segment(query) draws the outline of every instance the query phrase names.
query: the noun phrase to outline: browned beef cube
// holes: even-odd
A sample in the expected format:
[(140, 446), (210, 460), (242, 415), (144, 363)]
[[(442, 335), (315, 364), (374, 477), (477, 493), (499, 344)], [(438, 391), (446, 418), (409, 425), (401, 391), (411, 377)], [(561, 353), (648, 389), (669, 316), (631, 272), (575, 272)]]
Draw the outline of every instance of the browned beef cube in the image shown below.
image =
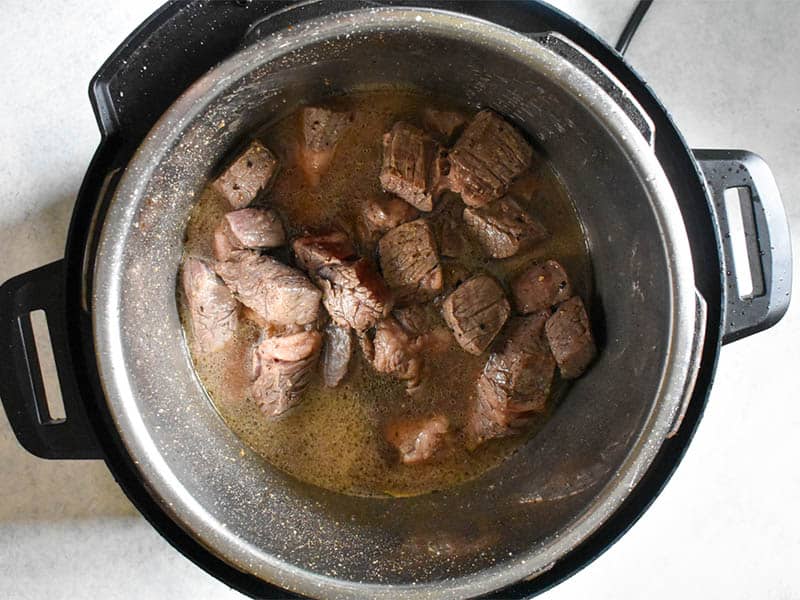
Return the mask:
[(268, 323), (287, 326), (294, 325), (307, 325), (315, 322), (318, 317), (321, 292), (303, 273), (267, 256), (262, 256), (252, 253), (235, 260), (216, 263), (216, 270), (238, 299)]
[(381, 198), (377, 197), (368, 201), (363, 214), (363, 222), (365, 230), (365, 237), (368, 241), (372, 242), (388, 231), (402, 224), (415, 219), (419, 213), (415, 208), (400, 198), (394, 197)]
[(222, 173), (213, 183), (213, 187), (224, 197), (233, 209), (243, 208), (250, 204), (260, 192), (268, 187), (278, 167), (278, 160), (271, 151), (255, 139)]
[(385, 190), (398, 196), (421, 211), (431, 211), (437, 196), (441, 191), (439, 178), (446, 175), (450, 165), (440, 160), (439, 148), (432, 138), (416, 127), (399, 121), (383, 139), (383, 160), (380, 175), (381, 184)]
[(442, 352), (450, 348), (453, 341), (453, 335), (442, 319), (441, 315), (432, 304), (415, 304), (407, 307), (395, 309), (392, 314), (408, 334), (417, 338), (418, 345), (421, 349), (434, 352)]
[(467, 126), (450, 153), (450, 189), (461, 194), (464, 203), (470, 206), (480, 207), (504, 195), (512, 181), (531, 166), (533, 154), (532, 147), (515, 127), (491, 110), (483, 110), (477, 114)]
[(456, 339), (465, 351), (477, 355), (483, 352), (499, 332), (510, 314), (510, 305), (497, 281), (488, 275), (481, 274), (473, 277), (463, 283), (445, 299), (442, 307), (445, 320), (454, 333)]
[(429, 220), (435, 232), (440, 256), (460, 258), (467, 250), (467, 241), (465, 237), (465, 228), (462, 218), (463, 204), (455, 194), (446, 194), (438, 204), (435, 211), (431, 215)]
[(347, 112), (336, 112), (322, 107), (306, 107), (300, 112), (301, 120), (302, 142), (300, 146), (300, 164), (309, 183), (316, 188), (319, 184), (320, 179), (327, 171), (333, 158), (336, 146), (343, 135), (352, 122), (352, 114)]
[(579, 296), (575, 296), (560, 305), (555, 312), (548, 320), (545, 327), (546, 336), (562, 377), (570, 379), (579, 377), (593, 360), (597, 352), (595, 342), (590, 327), (588, 317), (583, 302)]
[(317, 272), (318, 282), (323, 292), (323, 302), (333, 321), (338, 325), (351, 327), (357, 332), (365, 331), (390, 313), (393, 303), (391, 292), (382, 278), (370, 261), (362, 258), (352, 262), (321, 266)]
[(545, 228), (537, 221), (530, 216), (513, 200), (508, 197), (504, 197), (482, 208), (476, 208), (468, 207), (463, 210), (463, 220), (467, 227), (473, 234), (487, 254), (495, 258), (507, 258), (512, 256), (522, 249), (546, 238), (548, 234)]
[(382, 237), (379, 243), (380, 264), (385, 280), (395, 294), (396, 304), (400, 306), (430, 300), (442, 290), (443, 278), (435, 241), (430, 227), (426, 221), (420, 219), (403, 224), (391, 230)]
[(555, 363), (544, 337), (544, 326), (549, 314), (545, 311), (526, 317), (515, 318), (510, 322), (506, 334), (490, 355), (478, 381), (476, 406), (471, 418), (471, 433), (475, 442), (479, 443), (487, 439), (515, 434), (526, 425), (533, 414), (544, 412), (555, 370)]
[(336, 232), (326, 234), (305, 236), (294, 241), (293, 246), (298, 263), (304, 267), (323, 291), (323, 302), (333, 321), (338, 325), (351, 327), (358, 332), (363, 331), (371, 327), (379, 320), (389, 314), (392, 306), (391, 294), (382, 278), (377, 272), (371, 262), (356, 255), (352, 244), (343, 233)]
[(548, 309), (570, 298), (573, 294), (571, 285), (565, 269), (556, 260), (549, 260), (544, 263), (531, 266), (516, 277), (511, 284), (512, 295), (516, 309), (523, 315)]
[(270, 418), (277, 418), (301, 402), (303, 393), (310, 382), (318, 359), (322, 340), (321, 334), (316, 331), (303, 331), (298, 333), (282, 337), (266, 337), (256, 347), (253, 352), (253, 374), (252, 395), (261, 411)]
[(423, 124), (427, 129), (436, 133), (443, 142), (448, 142), (459, 132), (466, 122), (466, 118), (464, 114), (458, 111), (440, 110), (430, 108), (426, 108), (423, 112)]
[(374, 338), (371, 342), (371, 351), (373, 365), (377, 371), (390, 374), (406, 383), (407, 388), (411, 392), (415, 391), (419, 386), (422, 374), (422, 359), (420, 355), (421, 348), (417, 338), (407, 332), (391, 315), (377, 324)]
[(445, 445), (449, 428), (448, 419), (442, 415), (437, 415), (429, 418), (398, 421), (389, 424), (384, 431), (387, 441), (399, 451), (401, 461), (406, 464), (417, 464), (430, 461)]
[(182, 283), (190, 315), (190, 326), (194, 343), (199, 350), (205, 352), (219, 350), (234, 336), (238, 323), (238, 304), (229, 290), (206, 263), (198, 259), (190, 257), (185, 260), (182, 271)]
[(337, 264), (358, 259), (355, 248), (346, 234), (338, 231), (333, 231), (320, 234), (303, 236), (294, 240), (292, 246), (298, 266), (310, 273), (315, 273), (322, 265)]
[(347, 373), (353, 349), (353, 337), (350, 327), (341, 327), (331, 322), (325, 329), (325, 337), (322, 352), (323, 381), (327, 387), (336, 387), (343, 380)]
[(273, 248), (285, 244), (286, 240), (283, 226), (277, 213), (271, 209), (247, 208), (227, 213), (220, 222), (214, 233), (212, 247), (215, 258), (222, 261), (232, 258), (238, 251), (250, 249)]

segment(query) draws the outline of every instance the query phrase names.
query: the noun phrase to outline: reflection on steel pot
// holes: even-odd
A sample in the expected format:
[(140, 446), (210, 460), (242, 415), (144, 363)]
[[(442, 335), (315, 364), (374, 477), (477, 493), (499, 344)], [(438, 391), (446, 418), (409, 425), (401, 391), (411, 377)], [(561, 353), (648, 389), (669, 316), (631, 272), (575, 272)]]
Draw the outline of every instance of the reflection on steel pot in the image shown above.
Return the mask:
[[(763, 300), (742, 301), (721, 289), (719, 263), (730, 255), (730, 247), (707, 246), (723, 220), (708, 203), (695, 164), (658, 104), (632, 73), (575, 24), (545, 6), (534, 6), (524, 33), (464, 14), (408, 7), (334, 3), (309, 3), (261, 21), (265, 7), (217, 7), (238, 29), (239, 50), (219, 42), (217, 52), (231, 54), (187, 89), (143, 136), (163, 107), (126, 105), (101, 94), (95, 97), (107, 144), (98, 154), (76, 213), (68, 254), (67, 284), (61, 263), (6, 282), (1, 298), (2, 336), (11, 346), (13, 359), (3, 366), (1, 395), (19, 440), (35, 454), (53, 457), (104, 456), (138, 506), (171, 541), (213, 573), (242, 590), (259, 595), (275, 593), (264, 581), (307, 596), (388, 598), (473, 596), (504, 589), (503, 595), (531, 594), (574, 570), (602, 550), (640, 513), (673, 469), (701, 412), (722, 334), (734, 338), (769, 326), (782, 316), (788, 302), (788, 237), (774, 183), (762, 162), (751, 155), (702, 154), (704, 170), (735, 163), (739, 177), (760, 197), (752, 232), (762, 242)], [(211, 171), (250, 130), (303, 104), (366, 85), (405, 84), (498, 110), (531, 135), (560, 173), (583, 223), (594, 261), (594, 321), (603, 324), (599, 362), (574, 387), (546, 427), (513, 457), (475, 481), (434, 494), (402, 499), (348, 497), (314, 488), (286, 476), (247, 450), (218, 417), (193, 371), (180, 329), (174, 291), (188, 212)], [(68, 417), (64, 423), (43, 423), (41, 388), (27, 313), (39, 307), (48, 312)], [(183, 22), (165, 16), (193, 9), (211, 23), (205, 8), (168, 7), (121, 50), (123, 54), (143, 39), (162, 48)], [(120, 70), (96, 89), (109, 94), (125, 81)], [(715, 198), (724, 187), (712, 176), (709, 187)], [(464, 12), (482, 13), (487, 4), (477, 3)]]

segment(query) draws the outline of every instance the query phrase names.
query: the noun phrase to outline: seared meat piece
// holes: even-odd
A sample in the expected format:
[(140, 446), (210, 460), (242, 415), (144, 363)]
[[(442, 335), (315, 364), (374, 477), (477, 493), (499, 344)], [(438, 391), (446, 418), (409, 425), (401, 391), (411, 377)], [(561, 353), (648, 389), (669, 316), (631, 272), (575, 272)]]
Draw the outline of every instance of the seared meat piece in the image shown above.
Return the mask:
[(252, 385), (252, 395), (261, 411), (270, 418), (277, 418), (301, 402), (303, 393), (310, 382), (319, 354), (322, 338), (318, 331), (304, 331), (292, 335), (281, 337), (267, 337), (254, 349), (252, 357), (254, 381)]
[(249, 249), (271, 248), (283, 245), (286, 241), (284, 229), (277, 213), (272, 209), (248, 208), (230, 212), (225, 215), (214, 232), (212, 247), (215, 258), (221, 261), (228, 260), (234, 257), (238, 251)]
[(440, 256), (457, 258), (462, 256), (467, 250), (464, 228), (464, 224), (462, 218), (463, 204), (455, 194), (447, 194), (442, 199), (429, 219), (436, 234)]
[(401, 461), (406, 464), (418, 464), (429, 460), (445, 445), (449, 427), (448, 419), (442, 414), (425, 419), (417, 419), (406, 421), (399, 421), (391, 423), (385, 428), (384, 432), (386, 440), (399, 451)]
[(194, 342), (201, 352), (210, 352), (220, 349), (234, 336), (238, 323), (238, 304), (229, 290), (206, 263), (190, 256), (185, 262), (182, 271), (182, 283), (190, 313), (191, 329)]
[(466, 117), (461, 113), (457, 111), (438, 110), (430, 108), (426, 108), (423, 112), (423, 124), (429, 130), (438, 134), (444, 143), (451, 140), (455, 134), (459, 132), (466, 122)]
[(468, 279), (471, 275), (470, 271), (462, 263), (452, 260), (444, 261), (442, 265), (444, 277), (444, 290), (448, 292), (452, 291)]
[(380, 175), (381, 184), (385, 190), (398, 196), (421, 211), (431, 211), (437, 196), (441, 191), (440, 176), (446, 176), (450, 166), (440, 160), (439, 149), (433, 139), (418, 128), (403, 122), (399, 122), (383, 137), (383, 160)]
[(477, 114), (467, 126), (450, 153), (450, 189), (461, 194), (464, 204), (475, 207), (480, 207), (504, 195), (513, 179), (521, 174), (531, 166), (533, 154), (532, 147), (515, 127), (491, 110), (483, 110)]
[(435, 241), (430, 227), (426, 221), (419, 219), (401, 225), (391, 230), (382, 237), (379, 243), (380, 264), (385, 280), (394, 293), (397, 305), (406, 305), (411, 303), (424, 302), (433, 298), (442, 290), (443, 278)]
[(316, 236), (305, 236), (294, 241), (293, 246), (298, 263), (304, 267), (323, 291), (323, 302), (333, 321), (338, 325), (351, 327), (358, 332), (366, 330), (388, 314), (392, 305), (391, 294), (384, 281), (369, 261), (357, 256), (352, 245), (343, 233), (334, 232)]
[(453, 331), (456, 339), (464, 350), (472, 354), (478, 355), (486, 349), (501, 329), (510, 314), (510, 305), (497, 281), (488, 275), (479, 274), (464, 282), (447, 297), (442, 306), (444, 319)]
[(390, 374), (405, 382), (408, 390), (411, 394), (418, 389), (420, 383), (422, 367), (422, 360), (420, 356), (421, 344), (419, 340), (408, 333), (391, 315), (376, 325), (375, 335), (372, 341), (373, 365), (377, 371)]
[(251, 253), (235, 260), (216, 263), (216, 271), (239, 300), (267, 322), (279, 325), (307, 325), (315, 322), (318, 316), (321, 292), (303, 273), (272, 258)]
[(239, 209), (247, 206), (255, 199), (259, 192), (267, 188), (278, 168), (278, 161), (272, 152), (255, 139), (217, 178), (213, 183), (213, 187), (224, 197), (233, 209)]
[(562, 377), (570, 379), (579, 377), (596, 356), (597, 350), (583, 302), (579, 296), (575, 296), (559, 305), (555, 312), (548, 320), (545, 326), (546, 337), (559, 368)]
[(440, 352), (447, 350), (453, 341), (452, 333), (443, 321), (441, 316), (431, 304), (421, 305), (417, 304), (403, 308), (395, 309), (392, 314), (410, 336), (416, 336), (420, 349)]
[(364, 211), (363, 218), (365, 237), (368, 241), (373, 241), (391, 229), (416, 218), (419, 213), (415, 208), (400, 198), (394, 197), (382, 198), (378, 197), (369, 200)]
[(338, 231), (334, 231), (315, 235), (308, 235), (295, 239), (291, 245), (298, 265), (305, 270), (313, 274), (323, 265), (339, 264), (358, 259), (354, 246), (346, 234)]
[(476, 208), (468, 207), (463, 210), (463, 220), (467, 227), (477, 239), (486, 253), (495, 258), (507, 258), (513, 256), (521, 249), (546, 238), (548, 234), (545, 228), (537, 221), (527, 214), (515, 201), (508, 197), (504, 197), (483, 208)]
[(570, 298), (573, 294), (569, 279), (563, 267), (556, 260), (548, 260), (544, 264), (534, 265), (524, 271), (515, 278), (511, 284), (512, 295), (516, 309), (523, 314), (527, 314), (550, 308)]
[(335, 112), (325, 108), (317, 107), (307, 107), (301, 110), (301, 121), (302, 141), (300, 149), (300, 164), (309, 183), (316, 188), (319, 184), (320, 179), (327, 171), (333, 158), (336, 145), (349, 126), (352, 121), (352, 114), (345, 112)]
[(475, 442), (479, 443), (487, 439), (515, 434), (526, 424), (534, 413), (544, 412), (555, 369), (555, 363), (543, 334), (544, 326), (549, 314), (545, 311), (526, 317), (515, 318), (510, 323), (506, 334), (489, 357), (477, 385), (477, 403), (471, 418), (470, 430)]
[(341, 327), (332, 323), (325, 328), (325, 337), (322, 352), (323, 381), (327, 387), (336, 387), (346, 376), (353, 349), (353, 336), (349, 327)]

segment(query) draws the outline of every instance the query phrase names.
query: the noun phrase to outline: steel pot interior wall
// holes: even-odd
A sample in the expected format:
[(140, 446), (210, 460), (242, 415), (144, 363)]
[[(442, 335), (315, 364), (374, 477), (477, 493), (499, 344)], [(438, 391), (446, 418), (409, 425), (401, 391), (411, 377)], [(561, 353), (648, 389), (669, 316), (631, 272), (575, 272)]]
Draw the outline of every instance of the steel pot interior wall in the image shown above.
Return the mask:
[[(601, 115), (563, 77), (579, 77), (537, 44), (507, 30), (443, 13), (392, 10), (330, 19), (254, 44), (203, 77), (170, 109), (146, 139), (124, 175), (104, 223), (95, 268), (94, 316), (99, 368), (110, 407), (122, 437), (151, 488), (174, 517), (216, 553), (239, 568), (305, 594), (388, 596), (446, 590), (454, 596), (488, 591), (543, 570), (602, 521), (611, 499), (625, 496), (619, 485), (630, 456), (657, 450), (638, 446), (652, 431), (652, 418), (666, 401), (663, 388), (675, 324), (675, 248), (687, 244), (663, 228), (651, 180)], [(345, 497), (305, 485), (271, 467), (245, 447), (219, 418), (193, 371), (178, 319), (175, 288), (188, 212), (214, 167), (255, 128), (303, 104), (368, 84), (409, 84), (462, 99), (475, 107), (492, 106), (529, 132), (563, 177), (582, 220), (591, 247), (594, 270), (593, 320), (599, 325), (601, 356), (587, 375), (576, 383), (545, 429), (511, 459), (478, 480), (443, 492), (404, 500)], [(386, 591), (385, 584), (416, 585)]]

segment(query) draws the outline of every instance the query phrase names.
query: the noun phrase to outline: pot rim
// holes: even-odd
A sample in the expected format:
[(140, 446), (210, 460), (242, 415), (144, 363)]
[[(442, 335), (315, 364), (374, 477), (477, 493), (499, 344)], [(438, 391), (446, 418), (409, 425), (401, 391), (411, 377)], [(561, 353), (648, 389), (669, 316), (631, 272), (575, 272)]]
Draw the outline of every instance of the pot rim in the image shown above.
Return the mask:
[(434, 592), (451, 597), (487, 593), (549, 570), (556, 561), (595, 532), (622, 503), (647, 470), (668, 433), (686, 393), (691, 392), (691, 374), (687, 372), (696, 344), (694, 275), (688, 239), (675, 196), (652, 149), (622, 110), (584, 73), (532, 39), (504, 27), (474, 17), (447, 11), (401, 7), (383, 7), (336, 13), (306, 22), (318, 32), (314, 40), (333, 39), (356, 32), (402, 27), (424, 32), (453, 34), (454, 30), (473, 41), (510, 49), (548, 74), (557, 75), (564, 89), (585, 99), (604, 98), (602, 106), (589, 106), (598, 121), (610, 131), (642, 177), (668, 253), (670, 293), (670, 344), (656, 400), (646, 422), (617, 473), (597, 496), (589, 508), (541, 552), (522, 554), (499, 566), (457, 579), (417, 585), (389, 586), (345, 581), (313, 573), (271, 556), (238, 538), (201, 506), (182, 485), (161, 456), (136, 407), (121, 359), (123, 343), (116, 306), (121, 292), (119, 272), (123, 245), (116, 242), (117, 232), (129, 226), (134, 214), (131, 206), (158, 164), (152, 153), (163, 153), (184, 125), (235, 82), (261, 64), (288, 54), (306, 43), (306, 33), (300, 29), (267, 38), (232, 55), (189, 87), (163, 114), (133, 156), (120, 181), (102, 225), (94, 273), (92, 318), (98, 370), (109, 410), (121, 438), (153, 497), (159, 501), (174, 520), (219, 556), (236, 567), (300, 593), (313, 595), (321, 589), (340, 597), (420, 597)]

